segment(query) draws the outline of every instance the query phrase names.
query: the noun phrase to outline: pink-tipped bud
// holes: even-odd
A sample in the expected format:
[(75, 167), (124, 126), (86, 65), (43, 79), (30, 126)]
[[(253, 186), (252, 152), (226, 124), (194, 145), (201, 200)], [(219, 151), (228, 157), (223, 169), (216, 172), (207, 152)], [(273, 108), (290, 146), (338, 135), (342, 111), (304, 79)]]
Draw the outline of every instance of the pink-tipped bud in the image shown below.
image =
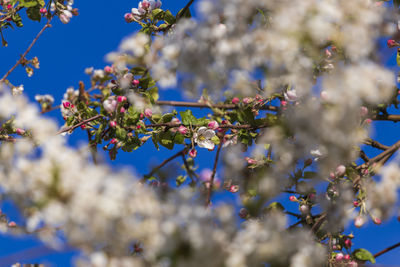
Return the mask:
[(377, 218), (374, 218), (373, 220), (374, 224), (380, 225), (382, 223), (381, 219)]
[(234, 97), (232, 100), (232, 103), (236, 105), (240, 103), (240, 99), (238, 97)]
[(358, 207), (359, 206), (359, 202), (357, 201), (353, 201), (353, 205), (354, 207)]
[(144, 118), (144, 114), (142, 113), (139, 115), (140, 119), (143, 119)]
[(104, 72), (110, 74), (113, 72), (113, 71), (112, 67), (108, 66), (105, 66), (104, 68)]
[(117, 123), (116, 121), (110, 121), (109, 126), (112, 127), (116, 127)]
[(112, 140), (111, 138), (110, 144), (115, 144), (119, 141), (115, 138), (113, 138)]
[(46, 14), (47, 13), (47, 9), (43, 7), (44, 8), (40, 8), (39, 12), (42, 14)]
[(387, 41), (387, 45), (389, 48), (393, 48), (399, 46), (399, 42), (398, 44), (395, 40), (391, 39), (390, 39)]
[(219, 126), (218, 122), (216, 121), (210, 121), (208, 124), (208, 128), (214, 130), (216, 130)]
[(15, 227), (18, 225), (13, 221), (12, 221), (8, 223), (8, 226), (11, 227)]
[(183, 135), (187, 134), (188, 130), (185, 126), (181, 125), (180, 127), (179, 125), (178, 132), (181, 133)]
[(345, 256), (344, 254), (344, 260), (350, 260), (350, 255), (346, 254)]
[(328, 58), (330, 58), (332, 55), (331, 51), (328, 49), (326, 49), (325, 52), (325, 56)]
[(245, 98), (241, 101), (245, 104), (248, 104), (252, 102), (252, 99), (248, 97)]
[(248, 215), (249, 213), (247, 209), (243, 208), (241, 208), (238, 215), (239, 215), (240, 218), (245, 219)]
[(346, 239), (344, 243), (345, 243), (346, 248), (351, 248), (352, 244), (352, 243), (351, 239)]
[(366, 175), (370, 174), (369, 173), (369, 171), (370, 170), (367, 169), (363, 170), (363, 174)]
[(358, 263), (354, 261), (349, 261), (351, 262), (347, 263), (347, 267), (358, 267)]
[(135, 20), (134, 19), (134, 18), (132, 14), (130, 13), (126, 13), (124, 16), (125, 21), (128, 23), (129, 23)]
[(369, 118), (364, 121), (368, 124), (371, 124), (372, 122), (373, 121)]
[(279, 103), (281, 103), (281, 106), (287, 106), (287, 101), (283, 100)]
[(140, 81), (136, 79), (135, 78), (132, 82), (132, 83), (134, 86), (138, 86), (140, 82)]
[(312, 193), (308, 195), (308, 199), (311, 201), (315, 201), (316, 197), (317, 196), (313, 193)]
[(63, 102), (62, 103), (63, 107), (66, 109), (71, 107), (71, 103), (67, 101)]
[(24, 135), (25, 134), (25, 130), (18, 128), (17, 127), (16, 132), (18, 135)]
[(124, 96), (119, 96), (118, 95), (117, 100), (119, 103), (126, 101), (128, 99)]
[(239, 186), (237, 185), (231, 185), (229, 189), (229, 192), (234, 193), (238, 192), (239, 190)]
[(193, 148), (193, 150), (192, 148), (189, 152), (189, 156), (193, 158), (195, 158), (197, 155), (197, 150)]
[(246, 160), (248, 164), (256, 164), (257, 162), (257, 161), (251, 158), (247, 157), (244, 159)]
[(12, 9), (12, 5), (10, 4), (8, 4), (7, 7), (7, 9)]
[(338, 261), (339, 262), (343, 260), (344, 256), (342, 253), (337, 253), (335, 258), (337, 262)]
[(346, 167), (343, 165), (339, 165), (336, 169), (335, 174), (338, 176), (342, 176), (344, 175), (346, 171)]
[(125, 113), (126, 111), (127, 110), (123, 107), (120, 108), (120, 113)]
[(296, 202), (299, 200), (295, 197), (297, 196), (291, 195), (289, 198), (290, 201), (292, 202)]
[(86, 125), (84, 124), (83, 124), (79, 127), (83, 130), (86, 129)]
[(142, 3), (142, 8), (144, 9), (148, 9), (150, 6), (150, 2), (144, 1)]
[(335, 177), (336, 177), (334, 173), (331, 172), (329, 176), (330, 176), (331, 179), (335, 179)]
[(152, 110), (148, 108), (146, 108), (144, 112), (145, 117), (149, 118), (152, 117), (153, 113), (152, 115)]
[(309, 212), (309, 206), (307, 205), (300, 205), (299, 209), (301, 213), (305, 214)]
[(363, 105), (360, 109), (360, 114), (363, 118), (364, 117), (368, 115), (368, 108), (364, 106)]
[(363, 226), (365, 222), (364, 218), (360, 216), (356, 217), (356, 218), (354, 222), (354, 225), (358, 228), (359, 228)]

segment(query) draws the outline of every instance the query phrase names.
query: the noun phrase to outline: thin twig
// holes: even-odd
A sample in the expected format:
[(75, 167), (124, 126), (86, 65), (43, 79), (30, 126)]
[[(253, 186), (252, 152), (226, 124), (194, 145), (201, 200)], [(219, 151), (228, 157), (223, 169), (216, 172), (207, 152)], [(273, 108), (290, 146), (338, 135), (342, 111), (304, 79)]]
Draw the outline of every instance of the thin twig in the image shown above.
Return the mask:
[(387, 252), (389, 252), (389, 251), (394, 249), (398, 247), (400, 247), (400, 242), (387, 248), (375, 254), (374, 253), (374, 258), (376, 258)]
[(57, 135), (63, 133), (75, 130), (76, 128), (80, 127), (80, 126), (92, 121), (93, 121), (102, 117), (104, 115), (99, 114), (95, 116), (88, 119), (82, 121), (77, 124), (66, 128), (61, 130), (58, 133), (57, 131)]
[(194, 183), (196, 182), (193, 177), (193, 174), (196, 175), (190, 168), (184, 154), (182, 153), (181, 155), (184, 165), (189, 176), (193, 184)]
[(210, 205), (213, 188), (214, 182), (215, 177), (217, 168), (220, 151), (222, 147), (223, 142), (221, 141), (218, 147), (214, 163), (214, 165), (211, 177), (207, 194), (206, 201), (206, 206), (208, 206)]
[(24, 53), (13, 67), (0, 79), (0, 83), (4, 82), (5, 80), (18, 65), (24, 60), (26, 56), (32, 48), (42, 34), (47, 28), (51, 27), (50, 20), (51, 22), (51, 18), (44, 26), (41, 30), (37, 35), (30, 45)]
[[(264, 128), (265, 128), (271, 125), (267, 124), (263, 124), (258, 126), (246, 125), (236, 125), (226, 124), (223, 124), (219, 125), (219, 128), (232, 129), (247, 129), (252, 130)], [(167, 122), (169, 123), (165, 123), (149, 124), (144, 126), (147, 128), (167, 127), (170, 128), (176, 128), (180, 126), (189, 126), (182, 123), (177, 123)], [(200, 125), (193, 124), (190, 126), (196, 127), (200, 127), (205, 125)]]
[(159, 165), (150, 172), (146, 177), (150, 177), (154, 175), (155, 173), (169, 162), (178, 157), (185, 154), (188, 148), (189, 147), (185, 147), (184, 149), (178, 152), (172, 156), (165, 160)]
[(389, 146), (384, 145), (372, 139), (369, 138), (363, 142), (365, 144), (381, 150), (385, 150), (389, 149)]
[[(211, 104), (194, 102), (178, 101), (160, 101), (162, 100), (154, 102), (157, 105), (173, 106), (182, 107), (189, 107), (206, 108), (210, 108), (229, 109), (236, 109), (240, 108), (240, 105), (232, 104)], [(279, 111), (279, 109), (277, 106), (265, 105), (260, 108), (262, 110)]]
[(181, 11), (177, 16), (176, 19), (176, 21), (178, 21), (186, 11), (187, 11), (194, 1), (195, 0), (190, 0), (187, 4)]

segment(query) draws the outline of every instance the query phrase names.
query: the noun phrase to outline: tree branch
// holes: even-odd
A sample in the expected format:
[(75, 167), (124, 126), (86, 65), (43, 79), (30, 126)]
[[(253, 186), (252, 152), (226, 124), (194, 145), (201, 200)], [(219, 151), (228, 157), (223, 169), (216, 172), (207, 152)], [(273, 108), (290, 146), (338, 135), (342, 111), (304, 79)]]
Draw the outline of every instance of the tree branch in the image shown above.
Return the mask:
[(159, 165), (155, 168), (147, 175), (146, 176), (150, 177), (154, 175), (155, 173), (169, 162), (178, 157), (185, 154), (188, 148), (189, 147), (185, 147), (184, 149), (178, 152), (172, 156), (165, 160)]
[(30, 51), (39, 38), (45, 30), (46, 29), (50, 27), (51, 27), (50, 20), (51, 22), (51, 18), (44, 26), (41, 30), (37, 35), (30, 45), (24, 53), (13, 67), (0, 79), (0, 83), (4, 82), (5, 80), (18, 65), (24, 60), (26, 56)]
[(400, 247), (400, 242), (387, 248), (375, 254), (374, 253), (374, 258), (376, 258), (387, 252), (389, 252), (389, 251), (394, 249), (398, 247)]
[(57, 135), (63, 133), (70, 131), (72, 131), (81, 126), (82, 125), (86, 124), (87, 123), (95, 120), (102, 117), (102, 115), (100, 114), (97, 115), (88, 119), (82, 121), (75, 125), (68, 127), (57, 132)]
[(206, 200), (206, 206), (208, 206), (210, 205), (213, 188), (214, 182), (215, 177), (217, 168), (220, 151), (222, 147), (223, 142), (221, 141), (218, 147), (214, 163), (214, 165), (212, 173), (208, 190)]
[[(224, 124), (220, 125), (219, 124), (219, 128), (232, 129), (246, 129), (253, 130), (263, 128), (270, 126), (269, 124), (263, 124), (258, 126), (246, 125), (234, 125), (228, 124), (230, 125)], [(165, 123), (151, 124), (145, 125), (146, 128), (153, 128), (162, 127), (175, 128), (181, 126), (189, 126), (182, 123), (175, 123), (167, 122), (169, 123)], [(205, 125), (190, 125), (194, 127), (200, 127)]]

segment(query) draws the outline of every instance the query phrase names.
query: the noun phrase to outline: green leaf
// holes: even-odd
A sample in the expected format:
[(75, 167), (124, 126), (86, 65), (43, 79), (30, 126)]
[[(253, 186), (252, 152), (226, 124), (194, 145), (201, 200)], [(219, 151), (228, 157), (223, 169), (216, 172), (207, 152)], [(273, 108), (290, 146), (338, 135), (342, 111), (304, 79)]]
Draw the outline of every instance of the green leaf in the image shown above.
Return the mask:
[(171, 25), (175, 23), (176, 21), (176, 19), (168, 9), (165, 13), (164, 18), (164, 19), (167, 23)]
[(362, 249), (358, 249), (353, 252), (353, 255), (356, 259), (364, 261), (369, 261), (374, 264), (376, 262), (374, 256), (368, 250), (364, 249), (360, 248)]
[(152, 13), (151, 11), (154, 20), (158, 20), (161, 19), (164, 13), (162, 9), (154, 9), (153, 11), (152, 9)]
[(159, 135), (159, 143), (163, 146), (169, 149), (173, 149), (174, 143), (173, 141), (174, 137), (171, 133), (171, 132), (167, 131), (169, 132), (161, 132)]
[(13, 14), (12, 19), (14, 23), (15, 23), (17, 27), (23, 27), (22, 19), (21, 18), (19, 14), (18, 13), (14, 13), (16, 14)]
[(272, 203), (268, 205), (267, 210), (277, 210), (284, 211), (284, 207), (278, 202), (272, 202)]
[(185, 138), (182, 134), (178, 133), (176, 133), (174, 139), (174, 143), (179, 144), (183, 144), (183, 143), (185, 139)]
[(185, 11), (184, 8), (180, 10), (177, 15), (177, 18), (191, 18), (191, 13), (189, 8), (188, 7)]
[(397, 65), (400, 66), (400, 48), (398, 48), (397, 51), (397, 58), (396, 56)]
[(121, 127), (117, 126), (116, 133), (116, 137), (117, 139), (122, 141), (125, 140), (126, 136), (127, 138), (127, 133), (125, 129)]
[(20, 0), (20, 4), (22, 7), (31, 8), (29, 7), (34, 7), (40, 4), (40, 2), (43, 2), (43, 0), (42, 1), (34, 0)]
[(180, 175), (180, 177), (179, 175), (176, 179), (176, 184), (178, 187), (184, 183), (187, 177), (185, 176)]
[(186, 125), (195, 124), (197, 123), (197, 120), (193, 115), (191, 110), (188, 110), (180, 112), (180, 114), (182, 119), (182, 123)]
[(218, 136), (213, 136), (211, 139), (211, 140), (215, 145), (219, 145), (220, 144), (220, 140)]

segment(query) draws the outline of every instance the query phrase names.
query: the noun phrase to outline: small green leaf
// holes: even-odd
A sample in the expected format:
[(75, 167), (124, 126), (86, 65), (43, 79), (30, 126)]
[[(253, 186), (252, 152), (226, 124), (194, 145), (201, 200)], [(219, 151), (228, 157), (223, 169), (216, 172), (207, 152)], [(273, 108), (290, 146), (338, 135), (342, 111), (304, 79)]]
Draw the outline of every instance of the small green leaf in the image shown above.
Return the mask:
[(397, 65), (400, 66), (400, 48), (398, 48), (397, 51), (397, 58), (396, 56)]
[(215, 145), (219, 145), (220, 144), (220, 140), (217, 136), (213, 136), (211, 139), (211, 140)]
[(174, 145), (173, 138), (174, 140), (174, 136), (169, 131), (167, 132), (161, 132), (159, 135), (159, 143), (163, 146), (169, 149), (173, 149)]
[(364, 261), (369, 261), (374, 264), (376, 262), (374, 257), (371, 252), (367, 251), (369, 250), (364, 249), (360, 248), (362, 249), (358, 249), (353, 252), (353, 255), (356, 259)]
[(127, 135), (127, 133), (125, 129), (121, 127), (117, 126), (116, 133), (116, 137), (117, 139), (122, 141), (123, 139), (124, 141)]
[(303, 178), (306, 179), (312, 179), (316, 177), (317, 175), (317, 173), (315, 172), (310, 171), (306, 171), (305, 173), (304, 171)]
[(171, 25), (175, 23), (176, 21), (176, 19), (168, 9), (165, 13), (164, 18), (164, 19), (167, 23)]
[(182, 119), (182, 123), (186, 125), (195, 124), (197, 123), (197, 120), (193, 115), (191, 110), (188, 110), (180, 112), (180, 114)]
[(268, 205), (267, 210), (277, 210), (284, 211), (284, 207), (278, 202), (272, 202), (272, 203)]
[(180, 175), (180, 177), (179, 175), (176, 179), (176, 184), (178, 187), (184, 183), (187, 177), (185, 176)]
[(38, 0), (20, 0), (20, 4), (22, 7), (31, 8), (29, 7), (34, 7), (40, 4)]
[(177, 18), (191, 18), (191, 13), (189, 8), (188, 7), (185, 11), (184, 8), (180, 10), (177, 15)]

